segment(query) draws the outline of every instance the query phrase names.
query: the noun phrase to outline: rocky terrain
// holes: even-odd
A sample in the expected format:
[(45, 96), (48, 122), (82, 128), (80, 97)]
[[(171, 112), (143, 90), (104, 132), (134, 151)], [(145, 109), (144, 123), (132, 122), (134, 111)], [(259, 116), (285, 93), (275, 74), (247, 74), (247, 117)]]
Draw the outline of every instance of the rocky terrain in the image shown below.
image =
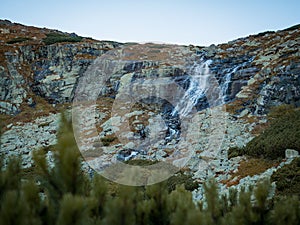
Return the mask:
[[(132, 158), (140, 159), (166, 161), (185, 170), (192, 172), (194, 179), (201, 183), (209, 177), (213, 176), (226, 187), (233, 172), (237, 171), (242, 158), (228, 160), (227, 153), (228, 148), (237, 146), (242, 147), (261, 132), (267, 120), (266, 116), (272, 107), (284, 104), (300, 105), (300, 45), (300, 27), (296, 26), (276, 32), (267, 32), (242, 38), (223, 44), (206, 47), (152, 44), (119, 43), (108, 41), (99, 41), (53, 30), (31, 27), (0, 20), (0, 109), (3, 127), (1, 139), (1, 153), (7, 155), (21, 155), (24, 167), (30, 167), (32, 163), (31, 154), (36, 149), (54, 145), (59, 124), (60, 112), (72, 109), (73, 119), (77, 118), (75, 133), (82, 155), (93, 169), (101, 171), (112, 163), (118, 160), (125, 161)], [(265, 176), (271, 176), (276, 166), (252, 178), (246, 177), (241, 183), (253, 183)], [(201, 198), (201, 188), (195, 192), (195, 198)]]

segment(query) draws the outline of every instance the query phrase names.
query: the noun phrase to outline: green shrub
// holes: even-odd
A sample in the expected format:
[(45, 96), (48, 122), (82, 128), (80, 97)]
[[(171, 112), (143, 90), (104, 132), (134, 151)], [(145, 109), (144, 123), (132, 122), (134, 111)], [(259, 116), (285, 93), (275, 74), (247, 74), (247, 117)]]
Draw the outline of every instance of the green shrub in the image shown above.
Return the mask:
[(180, 172), (172, 176), (167, 180), (167, 185), (169, 193), (170, 192), (176, 189), (177, 186), (183, 185), (186, 190), (192, 191), (198, 188), (199, 184), (192, 179), (192, 175), (188, 175), (183, 173), (184, 172)]
[[(180, 171), (169, 178), (166, 182), (167, 182), (166, 185), (169, 192), (170, 192), (176, 189), (177, 186), (183, 185), (186, 190), (192, 191), (197, 188), (199, 184), (192, 179), (192, 175), (188, 174), (184, 174), (184, 173)], [(152, 165), (156, 163), (158, 163), (158, 161), (145, 160), (139, 159), (133, 159), (125, 162), (126, 164), (138, 166), (147, 166)]]
[(152, 165), (158, 162), (158, 161), (145, 160), (141, 159), (132, 159), (124, 162), (127, 164), (137, 166), (147, 166)]
[(18, 37), (14, 38), (6, 42), (8, 44), (13, 44), (22, 42), (30, 40), (32, 40), (32, 38), (26, 37)]
[(286, 165), (279, 169), (272, 175), (271, 180), (276, 182), (276, 186), (277, 194), (282, 195), (298, 195), (300, 198), (300, 158), (295, 158), (291, 163)]
[(285, 149), (292, 149), (300, 151), (300, 110), (293, 110), (274, 120), (272, 122), (269, 127), (265, 129), (263, 133), (251, 140), (243, 149), (244, 153), (251, 156), (258, 157), (263, 157), (271, 159), (285, 158)]
[(300, 202), (298, 197), (287, 197), (289, 198), (284, 198), (279, 201), (275, 204), (274, 209), (270, 215), (270, 221), (273, 222), (273, 225), (292, 224), (299, 224), (299, 219), (300, 212), (299, 208)]
[(115, 139), (116, 141), (116, 137), (104, 137), (100, 139), (101, 141), (104, 146), (109, 146)]
[(50, 45), (55, 43), (66, 42), (80, 42), (83, 38), (79, 36), (72, 36), (69, 34), (59, 33), (54, 32), (46, 34), (46, 38), (43, 39), (43, 41), (46, 45)]
[(231, 158), (244, 155), (244, 153), (243, 148), (235, 147), (230, 147), (228, 150), (228, 159), (232, 159)]
[(281, 117), (294, 112), (295, 107), (294, 105), (286, 104), (282, 104), (284, 105), (280, 105), (276, 107), (272, 108), (268, 114), (268, 120), (271, 121), (278, 119)]

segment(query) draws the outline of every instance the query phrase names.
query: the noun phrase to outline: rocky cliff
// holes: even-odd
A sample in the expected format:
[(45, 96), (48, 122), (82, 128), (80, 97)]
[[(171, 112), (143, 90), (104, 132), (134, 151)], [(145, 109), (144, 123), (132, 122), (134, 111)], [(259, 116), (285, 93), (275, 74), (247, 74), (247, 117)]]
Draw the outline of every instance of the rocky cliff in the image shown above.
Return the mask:
[(84, 72), (94, 59), (111, 49), (121, 46), (121, 44), (107, 41), (100, 42), (90, 39), (82, 39), (82, 41), (74, 43), (69, 42), (53, 44), (49, 45), (47, 41), (49, 38), (49, 34), (55, 34), (59, 37), (72, 37), (72, 34), (65, 34), (61, 32), (24, 26), (19, 24), (14, 24), (7, 21), (0, 21), (1, 46), (0, 51), (1, 58), (0, 69), (1, 73), (0, 108), (1, 112), (14, 115), (19, 113), (24, 106), (35, 107), (37, 96), (46, 99), (49, 104), (69, 102), (72, 100), (72, 94), (78, 77), (82, 76)]
[[(25, 167), (31, 166), (31, 151), (37, 148), (54, 145), (59, 119), (58, 113), (62, 109), (68, 109), (72, 102), (92, 100), (83, 97), (82, 93), (89, 94), (90, 90), (97, 90), (93, 103), (80, 112), (89, 114), (90, 107), (98, 112), (93, 117), (82, 118), (79, 124), (81, 137), (80, 148), (85, 157), (95, 169), (101, 170), (114, 159), (126, 160), (133, 157), (152, 160), (168, 160), (181, 165), (179, 154), (190, 159), (184, 165), (194, 173), (196, 179), (204, 179), (211, 174), (234, 170), (226, 156), (229, 147), (246, 145), (254, 136), (256, 127), (266, 122), (266, 115), (272, 107), (284, 104), (300, 105), (300, 55), (299, 51), (300, 39), (300, 27), (296, 26), (275, 32), (267, 32), (242, 38), (223, 44), (207, 47), (148, 44), (120, 43), (108, 41), (99, 41), (53, 30), (31, 27), (0, 20), (0, 111), (5, 120), (2, 138), (1, 152), (8, 155), (21, 153)], [(152, 86), (155, 81), (155, 89), (141, 91), (139, 88)], [(121, 129), (124, 124), (123, 118), (127, 118), (125, 122), (130, 122), (129, 128)], [(125, 96), (130, 93), (134, 101)], [(145, 144), (153, 138), (157, 141)], [(227, 179), (229, 174), (218, 179)], [(122, 111), (127, 105), (131, 108)], [(97, 152), (100, 144), (101, 154)], [(180, 88), (178, 92), (173, 88)]]
[[(18, 114), (25, 104), (34, 108), (36, 96), (46, 99), (48, 103), (53, 104), (68, 102), (72, 101), (74, 90), (77, 81), (84, 73), (93, 60), (110, 50), (122, 47), (124, 44), (107, 41), (97, 41), (87, 38), (82, 38), (80, 42), (63, 42), (46, 45), (47, 35), (55, 33), (70, 36), (77, 34), (67, 34), (57, 31), (24, 26), (6, 21), (1, 21), (0, 26), (1, 31), (0, 66), (1, 77), (0, 106), (1, 112), (9, 114)], [(182, 53), (168, 52), (178, 58), (183, 57), (191, 57), (198, 55), (211, 60), (210, 69), (215, 75), (219, 82), (228, 82), (228, 89), (226, 95), (226, 102), (244, 102), (234, 105), (239, 105), (238, 110), (248, 109), (249, 113), (257, 115), (266, 113), (271, 106), (283, 103), (291, 103), (299, 105), (299, 94), (297, 90), (299, 82), (299, 28), (296, 26), (285, 30), (274, 32), (267, 32), (232, 41), (228, 43), (215, 46), (204, 47), (190, 46), (175, 47)], [(134, 60), (139, 62), (124, 65), (124, 74), (143, 69), (148, 65), (143, 65), (143, 57), (136, 52), (129, 60)], [(167, 48), (166, 46), (152, 45), (152, 51), (147, 51), (153, 56), (145, 61), (161, 60), (160, 49)], [(169, 71), (176, 76), (182, 75), (180, 70)], [(230, 77), (225, 76), (230, 73)]]

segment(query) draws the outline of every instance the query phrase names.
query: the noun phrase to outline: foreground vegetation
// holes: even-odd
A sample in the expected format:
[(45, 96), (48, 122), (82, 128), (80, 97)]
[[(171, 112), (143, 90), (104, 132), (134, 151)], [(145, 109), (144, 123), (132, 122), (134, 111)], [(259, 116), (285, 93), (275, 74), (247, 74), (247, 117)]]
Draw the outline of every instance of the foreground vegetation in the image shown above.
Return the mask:
[(271, 180), (276, 182), (276, 184), (277, 194), (286, 196), (289, 195), (298, 195), (300, 198), (300, 158), (296, 158), (289, 164), (281, 168), (272, 175)]
[(70, 124), (64, 124), (60, 130), (58, 144), (54, 147), (55, 163), (53, 167), (47, 164), (44, 149), (34, 153), (35, 166), (28, 177), (28, 170), (21, 169), (19, 159), (11, 158), (7, 166), (3, 166), (3, 157), (2, 160), (0, 174), (0, 224), (8, 225), (13, 224), (54, 224), (73, 225), (77, 224), (122, 225), (163, 225), (172, 224), (177, 225), (222, 224), (226, 225), (243, 224), (299, 224), (300, 218), (300, 204), (299, 197), (293, 196), (278, 199), (268, 198), (270, 185), (265, 183), (247, 191), (243, 190), (239, 193), (232, 190), (229, 196), (220, 196), (216, 185), (212, 180), (205, 185), (205, 201), (195, 203), (192, 199), (192, 194), (182, 186), (178, 186), (175, 190), (168, 188), (168, 182), (163, 182), (155, 185), (144, 187), (131, 187), (112, 184), (97, 175), (92, 178), (88, 177), (81, 169), (80, 155), (75, 143)]

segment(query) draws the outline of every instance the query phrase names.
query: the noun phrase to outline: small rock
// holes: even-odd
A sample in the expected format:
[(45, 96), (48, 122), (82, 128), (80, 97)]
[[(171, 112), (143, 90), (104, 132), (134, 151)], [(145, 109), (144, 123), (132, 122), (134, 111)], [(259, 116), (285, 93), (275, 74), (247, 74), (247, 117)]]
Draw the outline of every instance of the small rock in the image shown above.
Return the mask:
[(12, 122), (11, 124), (8, 124), (7, 127), (9, 129), (13, 126)]
[(240, 117), (242, 117), (246, 116), (249, 112), (249, 110), (248, 109), (244, 109), (240, 114)]
[(135, 144), (132, 142), (127, 143), (124, 147), (124, 148), (129, 149), (135, 148)]
[(295, 150), (291, 149), (286, 149), (285, 152), (285, 158), (287, 158), (287, 159), (299, 157), (299, 152)]

